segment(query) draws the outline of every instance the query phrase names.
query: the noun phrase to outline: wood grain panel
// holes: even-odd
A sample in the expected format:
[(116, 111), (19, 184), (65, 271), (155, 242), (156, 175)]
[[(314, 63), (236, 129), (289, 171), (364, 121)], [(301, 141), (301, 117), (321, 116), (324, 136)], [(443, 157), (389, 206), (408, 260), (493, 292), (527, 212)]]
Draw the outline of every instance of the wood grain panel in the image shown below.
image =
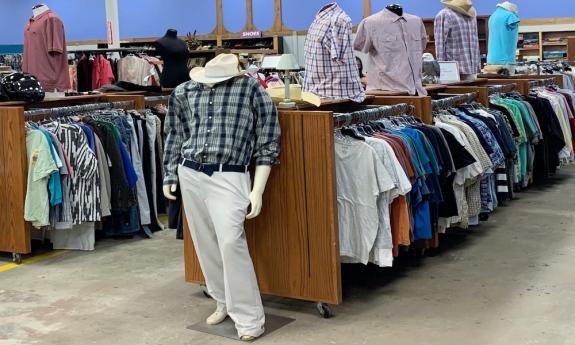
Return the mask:
[(342, 300), (341, 281), (341, 270), (339, 250), (339, 239), (335, 166), (335, 158), (333, 128), (333, 120), (331, 113), (321, 112), (304, 114), (303, 130), (305, 171), (306, 175), (306, 191), (307, 223), (309, 247), (309, 283), (306, 287), (305, 295), (307, 299), (335, 304), (340, 304)]
[(415, 106), (415, 115), (419, 117), (422, 121), (429, 124), (432, 123), (432, 108), (431, 97), (427, 96), (383, 96), (381, 97), (376, 97), (372, 104), (379, 105), (391, 105), (405, 103)]
[(0, 141), (2, 145), (0, 149), (0, 157), (2, 164), (0, 164), (0, 179), (3, 183), (0, 189), (0, 223), (2, 227), (0, 231), (0, 251), (27, 254), (31, 252), (30, 230), (24, 220), (24, 208), (27, 170), (26, 161), (26, 145), (25, 141), (23, 108), (9, 107), (0, 107), (0, 118), (2, 118), (2, 126), (0, 126)]
[(567, 58), (568, 60), (572, 65), (575, 61), (575, 37), (568, 37), (567, 41), (568, 47), (568, 51)]

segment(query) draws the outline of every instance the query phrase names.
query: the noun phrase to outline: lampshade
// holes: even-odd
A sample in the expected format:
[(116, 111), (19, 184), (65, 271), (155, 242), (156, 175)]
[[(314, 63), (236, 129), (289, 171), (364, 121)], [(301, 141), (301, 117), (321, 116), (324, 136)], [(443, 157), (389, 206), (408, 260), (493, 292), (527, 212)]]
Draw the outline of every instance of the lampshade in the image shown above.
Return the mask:
[(300, 68), (298, 64), (294, 55), (292, 54), (283, 54), (280, 58), (277, 64), (276, 69), (279, 70), (299, 70)]

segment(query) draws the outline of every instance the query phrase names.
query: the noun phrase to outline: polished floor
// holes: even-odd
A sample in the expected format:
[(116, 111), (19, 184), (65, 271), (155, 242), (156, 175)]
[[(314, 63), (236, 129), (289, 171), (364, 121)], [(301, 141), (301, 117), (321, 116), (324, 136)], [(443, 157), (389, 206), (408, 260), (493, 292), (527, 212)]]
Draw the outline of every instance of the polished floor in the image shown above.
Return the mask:
[[(266, 312), (296, 318), (295, 322), (260, 340), (257, 344), (288, 344), (495, 345), (575, 344), (575, 166), (562, 171), (552, 184), (523, 193), (509, 206), (499, 209), (489, 221), (467, 233), (455, 233), (444, 238), (442, 251), (431, 257), (403, 259), (395, 269), (384, 270), (351, 266), (344, 267), (344, 304), (334, 308), (337, 317), (327, 320), (319, 317), (313, 304), (278, 298), (265, 298)], [(203, 296), (200, 288), (183, 282), (182, 242), (176, 240), (173, 231), (164, 231), (151, 240), (100, 241), (94, 253), (69, 252), (0, 273), (0, 345), (79, 345), (94, 344), (133, 345), (236, 344), (236, 342), (191, 331), (186, 327), (205, 318), (214, 308), (213, 302)]]

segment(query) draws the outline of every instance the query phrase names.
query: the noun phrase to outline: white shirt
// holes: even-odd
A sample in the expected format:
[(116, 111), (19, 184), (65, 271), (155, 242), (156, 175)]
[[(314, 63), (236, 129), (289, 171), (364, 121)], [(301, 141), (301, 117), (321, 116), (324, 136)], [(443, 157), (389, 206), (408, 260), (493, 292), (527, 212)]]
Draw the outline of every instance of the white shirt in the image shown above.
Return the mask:
[(366, 138), (366, 143), (370, 145), (374, 149), (381, 160), (394, 185), (392, 189), (386, 193), (382, 193), (378, 199), (379, 223), (378, 232), (370, 257), (371, 262), (381, 267), (393, 267), (393, 244), (390, 217), (390, 205), (394, 199), (401, 195), (405, 195), (411, 191), (412, 186), (409, 179), (394, 152), (392, 147), (384, 140), (375, 138)]
[(369, 256), (378, 233), (379, 225), (378, 199), (382, 193), (388, 192), (395, 187), (392, 179), (373, 148), (364, 142), (336, 135), (335, 142), (338, 211), (340, 251), (342, 262), (350, 262), (368, 264)]

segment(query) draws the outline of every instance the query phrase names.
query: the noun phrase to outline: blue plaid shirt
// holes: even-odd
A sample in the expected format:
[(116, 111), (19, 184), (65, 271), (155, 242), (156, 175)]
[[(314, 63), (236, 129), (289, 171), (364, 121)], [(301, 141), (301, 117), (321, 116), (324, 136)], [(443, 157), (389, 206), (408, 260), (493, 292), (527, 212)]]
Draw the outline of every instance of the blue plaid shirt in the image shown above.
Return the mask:
[(280, 151), (280, 130), (278, 112), (272, 100), (256, 79), (245, 77), (237, 77), (210, 87), (191, 81), (178, 86), (171, 95), (169, 101), (169, 109), (165, 124), (166, 145), (164, 155), (165, 176), (164, 185), (177, 184), (177, 168), (183, 158), (197, 163), (212, 164), (249, 165), (253, 157), (256, 165), (277, 165)]

